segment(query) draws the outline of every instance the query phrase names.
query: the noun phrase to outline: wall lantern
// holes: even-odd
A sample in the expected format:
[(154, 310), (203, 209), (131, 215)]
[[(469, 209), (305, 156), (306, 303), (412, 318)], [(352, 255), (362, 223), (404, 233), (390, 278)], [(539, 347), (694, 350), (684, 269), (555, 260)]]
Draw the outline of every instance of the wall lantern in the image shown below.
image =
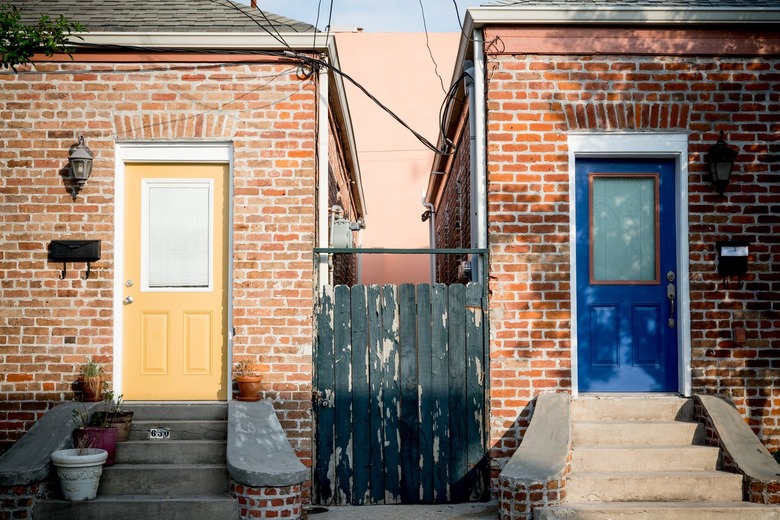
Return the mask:
[(708, 165), (712, 181), (720, 195), (723, 195), (727, 186), (728, 185), (734, 162), (738, 154), (738, 152), (727, 146), (724, 137), (723, 131), (720, 131), (720, 137), (716, 143), (711, 147), (705, 156), (705, 160)]
[(77, 194), (83, 187), (92, 172), (93, 156), (90, 150), (86, 145), (83, 135), (79, 135), (78, 140), (78, 145), (72, 148), (69, 156), (70, 168), (70, 174), (69, 178), (75, 182), (71, 189), (72, 196), (74, 200)]

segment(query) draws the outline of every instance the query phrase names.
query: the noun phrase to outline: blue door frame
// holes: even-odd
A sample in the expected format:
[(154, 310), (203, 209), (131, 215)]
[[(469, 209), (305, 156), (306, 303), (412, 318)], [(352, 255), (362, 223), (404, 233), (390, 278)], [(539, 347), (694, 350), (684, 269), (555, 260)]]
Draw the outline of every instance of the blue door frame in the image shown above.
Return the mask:
[(580, 392), (673, 392), (678, 390), (678, 311), (676, 287), (677, 235), (675, 204), (675, 161), (671, 159), (603, 159), (578, 158), (575, 168), (577, 253), (576, 257), (577, 287), (577, 326), (578, 386)]

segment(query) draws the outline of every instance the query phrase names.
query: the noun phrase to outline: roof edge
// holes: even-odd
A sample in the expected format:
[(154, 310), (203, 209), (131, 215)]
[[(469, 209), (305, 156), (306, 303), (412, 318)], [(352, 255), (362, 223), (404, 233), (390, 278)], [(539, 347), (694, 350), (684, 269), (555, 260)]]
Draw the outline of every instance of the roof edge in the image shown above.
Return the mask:
[[(216, 50), (221, 49), (266, 50), (289, 50), (288, 46), (298, 52), (328, 52), (333, 35), (328, 36), (324, 33), (285, 33), (273, 34), (252, 32), (246, 33), (242, 32), (228, 33), (202, 32), (86, 32), (72, 34), (71, 44), (77, 46), (81, 43), (92, 45), (108, 45), (134, 47), (169, 49), (173, 48), (185, 50), (204, 49)], [(283, 40), (287, 45), (279, 41)]]
[(467, 10), (464, 31), (490, 24), (572, 24), (591, 23), (614, 24), (688, 24), (692, 25), (705, 24), (780, 23), (780, 8), (688, 7), (677, 7), (673, 9), (665, 7), (620, 7), (598, 6), (562, 8), (527, 6), (493, 6), (491, 7), (474, 7)]

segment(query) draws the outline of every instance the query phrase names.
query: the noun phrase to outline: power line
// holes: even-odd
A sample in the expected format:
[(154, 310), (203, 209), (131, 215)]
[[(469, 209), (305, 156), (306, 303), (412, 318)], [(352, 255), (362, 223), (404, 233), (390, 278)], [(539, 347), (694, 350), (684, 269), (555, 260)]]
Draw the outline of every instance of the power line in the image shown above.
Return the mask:
[(438, 70), (438, 65), (433, 54), (430, 44), (429, 36), (426, 19), (424, 6), (422, 0), (418, 0), (422, 16), (423, 25), (426, 41), (426, 46), (428, 50), (431, 59), (434, 65), (434, 71), (440, 82), (441, 88), (446, 96), (447, 92), (444, 86), (444, 81)]

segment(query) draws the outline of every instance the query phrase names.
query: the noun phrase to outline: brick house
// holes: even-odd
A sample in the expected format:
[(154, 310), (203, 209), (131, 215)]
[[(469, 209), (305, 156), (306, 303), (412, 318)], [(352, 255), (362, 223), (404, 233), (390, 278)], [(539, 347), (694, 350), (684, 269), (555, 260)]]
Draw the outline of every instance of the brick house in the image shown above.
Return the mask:
[[(348, 220), (357, 221), (365, 212), (350, 118), (341, 77), (331, 70), (340, 67), (334, 39), (316, 35), (315, 27), (239, 4), (201, 0), (182, 2), (64, 2), (18, 2), (25, 23), (36, 23), (41, 15), (62, 15), (85, 26), (74, 55), (36, 56), (31, 64), (0, 73), (1, 151), (0, 208), (2, 296), (0, 320), (0, 452), (12, 445), (53, 405), (73, 398), (79, 367), (88, 356), (103, 363), (114, 389), (128, 400), (228, 401), (232, 366), (238, 360), (257, 361), (265, 373), (262, 395), (275, 399), (278, 417), (299, 457), (306, 463), (311, 457), (311, 382), (312, 304), (316, 286), (327, 281), (327, 264), (318, 281), (312, 248), (328, 246), (329, 209), (338, 202)], [(153, 341), (128, 323), (142, 323), (166, 336), (168, 328), (160, 313), (148, 313), (150, 299), (169, 316), (189, 315), (189, 327), (170, 325), (194, 337), (203, 375), (187, 381), (183, 367), (171, 367), (183, 380), (143, 376), (132, 352)], [(85, 263), (49, 262), (47, 250), (52, 240), (100, 240), (100, 259), (91, 263), (88, 279)], [(82, 134), (94, 158), (92, 175), (79, 190), (69, 178), (68, 155)], [(336, 281), (351, 279), (350, 261), (334, 266)], [(164, 301), (162, 287), (176, 287)], [(187, 342), (173, 338), (179, 349)], [(185, 234), (193, 240), (175, 240)]]
[[(547, 391), (571, 394), (641, 392), (726, 395), (769, 450), (780, 450), (780, 281), (777, 274), (780, 255), (780, 37), (780, 4), (776, 1), (718, 0), (625, 1), (559, 0), (500, 0), (468, 11), (453, 80), (461, 83), (444, 124), (445, 137), (459, 145), (454, 155), (436, 157), (426, 199), (436, 207), (438, 247), (488, 247), (488, 265), (472, 258), (478, 278), (486, 268), (490, 302), (490, 439), (493, 481), (523, 439), (536, 396)], [(729, 184), (721, 196), (711, 181), (705, 157), (722, 134), (728, 146), (738, 152)], [(591, 345), (593, 337), (631, 338), (653, 344), (655, 357), (643, 366), (619, 366), (624, 342)], [(746, 272), (728, 270), (729, 257), (719, 269), (719, 254), (748, 254)], [(457, 263), (438, 265), (437, 281), (449, 283), (458, 279)], [(625, 329), (615, 317), (627, 308), (641, 315)], [(590, 197), (600, 198), (599, 211), (588, 212)], [(654, 301), (638, 308), (633, 301)]]

